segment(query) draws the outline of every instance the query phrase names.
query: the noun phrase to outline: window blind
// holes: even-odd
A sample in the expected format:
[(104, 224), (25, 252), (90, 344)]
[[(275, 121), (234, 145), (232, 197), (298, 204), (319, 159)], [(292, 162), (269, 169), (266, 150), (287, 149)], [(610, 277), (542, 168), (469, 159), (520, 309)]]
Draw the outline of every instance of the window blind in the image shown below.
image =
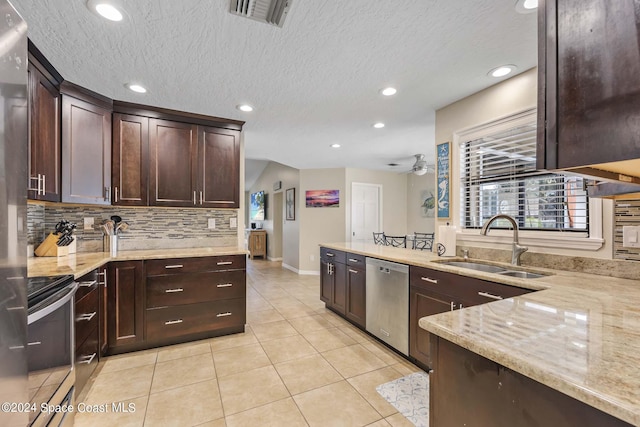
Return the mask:
[[(490, 129), (485, 136), (461, 144), (461, 220), (463, 228), (479, 228), (492, 216), (500, 213), (509, 215), (515, 218), (521, 229), (540, 230), (575, 231), (588, 232), (588, 201), (582, 177), (536, 170), (536, 123), (531, 123), (492, 133)], [(508, 221), (497, 221), (492, 227), (510, 228)]]

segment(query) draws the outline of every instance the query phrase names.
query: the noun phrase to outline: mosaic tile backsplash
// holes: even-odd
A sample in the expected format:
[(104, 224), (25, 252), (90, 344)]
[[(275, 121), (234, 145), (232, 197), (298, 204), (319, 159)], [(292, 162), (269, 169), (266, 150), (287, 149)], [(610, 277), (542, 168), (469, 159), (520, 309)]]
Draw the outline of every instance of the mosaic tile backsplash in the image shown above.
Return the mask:
[(629, 248), (623, 247), (623, 226), (640, 226), (640, 200), (617, 200), (615, 204), (615, 218), (614, 241), (614, 258), (629, 260), (640, 261), (640, 248)]
[[(118, 215), (129, 224), (129, 229), (119, 234), (119, 250), (126, 250), (201, 247), (237, 246), (237, 229), (229, 227), (231, 218), (238, 218), (238, 212), (234, 210), (174, 208), (130, 208), (114, 206), (81, 206), (43, 205), (30, 203), (27, 210), (28, 226), (28, 243), (37, 247), (54, 228), (56, 223), (63, 219), (77, 224), (76, 234), (77, 252), (94, 252), (103, 250), (103, 234), (99, 229), (91, 230), (83, 230), (84, 217), (93, 218), (96, 226), (114, 215)], [(208, 221), (211, 218), (215, 219), (215, 229), (208, 229)]]

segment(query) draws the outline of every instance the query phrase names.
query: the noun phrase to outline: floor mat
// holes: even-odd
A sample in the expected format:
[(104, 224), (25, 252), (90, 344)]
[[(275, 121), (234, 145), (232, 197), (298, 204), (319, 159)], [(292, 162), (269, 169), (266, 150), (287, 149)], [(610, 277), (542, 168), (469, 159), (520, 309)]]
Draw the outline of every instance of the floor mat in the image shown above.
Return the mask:
[(427, 427), (429, 424), (429, 418), (428, 414), (429, 406), (429, 379), (427, 374), (423, 372), (418, 372), (381, 385), (376, 387), (376, 391), (417, 427)]

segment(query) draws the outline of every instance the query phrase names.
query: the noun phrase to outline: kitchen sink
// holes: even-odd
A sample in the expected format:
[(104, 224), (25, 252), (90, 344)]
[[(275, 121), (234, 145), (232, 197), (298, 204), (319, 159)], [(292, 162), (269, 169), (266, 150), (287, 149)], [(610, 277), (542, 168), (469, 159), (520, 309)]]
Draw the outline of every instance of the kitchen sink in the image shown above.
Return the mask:
[(469, 261), (450, 261), (442, 260), (437, 263), (463, 268), (490, 273), (494, 273), (507, 276), (519, 278), (532, 279), (543, 277), (549, 275), (544, 273), (516, 270), (512, 270), (504, 267), (477, 262)]
[(485, 264), (473, 262), (455, 261), (440, 261), (439, 263), (457, 267), (469, 269), (486, 272), (493, 273), (502, 272), (507, 270), (501, 267)]
[(531, 272), (506, 270), (504, 271), (497, 272), (497, 274), (519, 278), (533, 279), (542, 277), (547, 276), (547, 274), (533, 273)]

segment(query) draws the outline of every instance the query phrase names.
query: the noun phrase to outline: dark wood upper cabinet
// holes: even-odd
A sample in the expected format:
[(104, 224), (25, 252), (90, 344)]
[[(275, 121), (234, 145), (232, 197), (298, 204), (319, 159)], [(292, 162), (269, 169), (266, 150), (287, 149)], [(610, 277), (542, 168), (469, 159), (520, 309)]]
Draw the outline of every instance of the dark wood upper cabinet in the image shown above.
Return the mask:
[(30, 181), (28, 198), (38, 200), (61, 201), (60, 169), (61, 165), (60, 142), (60, 94), (58, 88), (34, 65), (30, 62), (29, 67), (30, 137)]
[(637, 2), (600, 0), (548, 0), (541, 2), (539, 13), (539, 50), (538, 149), (537, 158), (538, 168), (569, 170), (583, 174), (631, 183), (640, 183), (640, 51), (638, 43), (640, 39), (640, 9)]
[(61, 85), (62, 101), (62, 125), (61, 129), (62, 149), (62, 202), (98, 204), (110, 205), (111, 201), (111, 113), (110, 100), (95, 94), (88, 94), (89, 91), (65, 82)]
[(190, 124), (165, 120), (151, 119), (149, 125), (150, 160), (151, 164), (149, 178), (150, 189), (149, 204), (157, 206), (172, 206), (195, 207), (198, 201), (196, 188), (197, 170), (197, 155), (198, 151), (197, 136), (197, 126)]
[(112, 172), (113, 198), (113, 204), (127, 206), (147, 206), (149, 201), (148, 194), (149, 148), (149, 119), (145, 117), (114, 113), (113, 118)]
[(198, 180), (199, 205), (203, 207), (218, 208), (239, 208), (239, 173), (240, 155), (239, 132), (232, 130), (199, 126), (198, 130), (199, 142), (198, 163), (199, 167)]

